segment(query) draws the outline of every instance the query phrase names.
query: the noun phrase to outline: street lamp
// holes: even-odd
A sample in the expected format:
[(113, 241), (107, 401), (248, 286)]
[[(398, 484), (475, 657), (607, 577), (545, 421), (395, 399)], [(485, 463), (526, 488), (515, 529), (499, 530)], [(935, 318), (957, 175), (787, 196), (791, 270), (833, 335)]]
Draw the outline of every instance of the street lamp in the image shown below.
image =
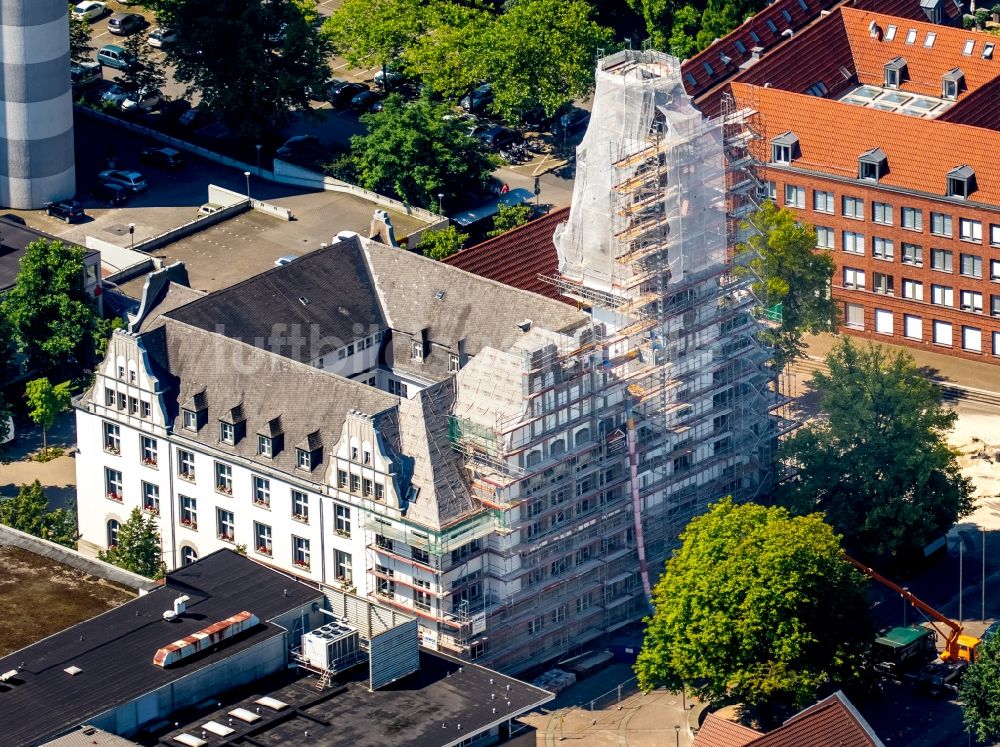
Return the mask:
[(131, 249), (134, 249), (134, 243), (135, 223), (129, 223), (128, 228), (130, 236), (130, 243)]
[(675, 724), (675, 743), (676, 747), (679, 747), (679, 733), (681, 728), (679, 724)]
[(257, 163), (257, 172), (259, 176), (262, 173), (261, 168), (261, 154), (262, 144), (256, 144), (255, 149), (256, 147)]
[(439, 215), (443, 215), (442, 201), (443, 201), (444, 194), (442, 193), (438, 193), (439, 207)]
[(246, 192), (248, 200), (250, 200), (250, 171), (243, 171), (244, 175), (246, 179)]
[[(901, 595), (903, 606), (903, 627), (906, 627), (907, 623), (906, 619), (907, 617), (907, 599), (905, 594)], [(903, 592), (908, 592), (908, 587), (903, 587)]]

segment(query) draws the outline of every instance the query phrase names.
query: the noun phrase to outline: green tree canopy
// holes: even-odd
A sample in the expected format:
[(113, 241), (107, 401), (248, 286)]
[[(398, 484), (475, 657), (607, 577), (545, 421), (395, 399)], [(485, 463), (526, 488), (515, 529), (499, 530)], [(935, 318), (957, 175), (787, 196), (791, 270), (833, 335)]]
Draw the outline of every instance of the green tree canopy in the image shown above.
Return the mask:
[(424, 231), (416, 248), (428, 257), (437, 260), (442, 260), (460, 251), (465, 242), (468, 238), (468, 234), (459, 233), (455, 225), (450, 225), (444, 229)]
[(595, 82), (594, 67), (600, 49), (611, 46), (612, 32), (593, 21), (593, 7), (585, 0), (514, 0), (507, 9), (487, 30), (482, 48), (488, 51), (479, 57), (477, 69), (478, 78), (491, 81), (495, 98), (490, 109), (509, 121), (518, 122), (526, 113), (539, 106), (550, 116), (575, 99), (586, 98), (593, 90)]
[(380, 68), (385, 72), (423, 32), (423, 10), (421, 0), (344, 0), (340, 6), (323, 24), (323, 31), (335, 51), (342, 55), (355, 68)]
[(963, 720), (967, 730), (971, 731), (980, 742), (993, 744), (1000, 740), (1000, 636), (994, 636), (979, 645), (976, 660), (965, 673), (959, 687), (959, 699), (962, 705)]
[(320, 20), (315, 0), (270, 0), (266, 2), (247, 2), (243, 0), (147, 0), (146, 5), (156, 13), (159, 23), (178, 32), (178, 40), (165, 49), (167, 61), (175, 66), (175, 79), (188, 85), (189, 90), (201, 92), (203, 103), (217, 114), (240, 138), (253, 139), (288, 122), (294, 110), (310, 111), (310, 99), (319, 97), (328, 73), (329, 42), (320, 31)]
[(447, 200), (485, 189), (494, 166), (479, 140), (469, 135), (463, 122), (447, 116), (453, 112), (448, 105), (432, 103), (427, 97), (407, 104), (400, 96), (392, 95), (385, 100), (383, 111), (362, 116), (362, 121), (368, 126), (368, 134), (351, 137), (351, 150), (360, 183), (369, 189), (394, 195), (406, 202), (428, 208), (437, 208), (438, 194), (444, 194)]
[(498, 206), (498, 211), (493, 220), (494, 228), (486, 234), (490, 237), (495, 237), (520, 226), (530, 221), (533, 211), (532, 205), (526, 204), (519, 204), (509, 205), (502, 203)]
[(838, 306), (830, 294), (830, 283), (834, 269), (834, 260), (828, 251), (816, 249), (816, 234), (813, 228), (799, 222), (791, 211), (779, 208), (767, 200), (747, 221), (750, 237), (739, 249), (745, 264), (742, 270), (754, 276), (753, 288), (755, 295), (765, 307), (764, 313), (777, 317), (780, 307), (780, 323), (766, 330), (761, 336), (775, 349), (775, 361), (778, 368), (782, 368), (793, 359), (803, 354), (803, 334), (837, 331), (839, 317)]
[(6, 292), (0, 305), (0, 315), (6, 319), (18, 348), (26, 356), (29, 369), (43, 374), (58, 370), (82, 371), (91, 369), (98, 344), (98, 317), (94, 300), (84, 289), (83, 259), (87, 251), (81, 247), (65, 244), (57, 240), (38, 239), (30, 243), (20, 263), (20, 269), (15, 286)]
[(466, 5), (446, 0), (439, 0), (428, 4), (424, 11), (425, 33), (410, 41), (401, 54), (407, 71), (419, 78), (424, 85), (447, 99), (457, 99), (481, 80), (481, 62), (490, 52), (485, 46), (488, 31), (495, 18), (492, 13), (476, 4)]
[(53, 425), (58, 414), (66, 410), (70, 403), (71, 398), (68, 381), (54, 387), (46, 377), (27, 382), (25, 390), (25, 396), (29, 409), (28, 413), (30, 418), (42, 428), (43, 438), (43, 454), (47, 454), (47, 430)]
[(139, 508), (133, 508), (129, 517), (119, 528), (117, 545), (99, 554), (100, 559), (130, 571), (149, 578), (162, 578), (166, 571), (166, 567), (163, 561), (159, 533), (154, 516), (144, 517)]
[(70, 60), (74, 65), (92, 61), (90, 53), (95, 49), (91, 44), (90, 22), (86, 19), (75, 17), (72, 12), (75, 3), (70, 2), (69, 7)]
[(742, 23), (744, 19), (762, 9), (767, 3), (762, 0), (680, 0), (628, 0), (628, 4), (644, 19), (651, 44), (655, 49), (667, 49), (681, 60), (689, 58), (710, 45), (715, 39), (723, 37)]
[(161, 89), (165, 82), (165, 78), (160, 61), (153, 56), (145, 34), (135, 33), (128, 37), (123, 44), (124, 49), (135, 58), (137, 64), (122, 72), (121, 79), (124, 88), (131, 91), (148, 91)]
[(681, 535), (682, 545), (669, 562), (654, 592), (654, 613), (647, 621), (645, 637), (635, 668), (640, 686), (647, 691), (660, 686), (676, 690), (686, 685), (710, 703), (733, 697), (766, 712), (770, 703), (791, 701), (800, 707), (813, 703), (819, 688), (859, 681), (872, 639), (866, 596), (867, 580), (843, 558), (839, 539), (818, 514), (793, 518), (783, 509), (750, 504), (737, 506), (728, 498), (712, 506), (707, 513), (691, 521)]
[(0, 502), (0, 522), (13, 528), (75, 549), (78, 536), (76, 515), (73, 511), (60, 508), (49, 512), (47, 498), (39, 481), (35, 480), (31, 485), (24, 484), (20, 486), (17, 496)]
[(960, 473), (954, 451), (946, 444), (945, 433), (953, 427), (957, 414), (943, 407), (939, 388), (924, 376), (908, 353), (873, 345), (857, 346), (845, 337), (825, 358), (829, 372), (817, 371), (811, 381), (818, 391), (824, 420), (808, 424), (795, 433), (782, 447), (781, 455), (799, 468), (795, 478), (784, 483), (778, 498), (796, 513), (824, 512), (836, 531), (844, 535), (847, 546), (859, 552), (888, 555), (904, 562), (922, 554), (922, 548), (945, 533), (956, 520), (972, 511), (972, 484)]

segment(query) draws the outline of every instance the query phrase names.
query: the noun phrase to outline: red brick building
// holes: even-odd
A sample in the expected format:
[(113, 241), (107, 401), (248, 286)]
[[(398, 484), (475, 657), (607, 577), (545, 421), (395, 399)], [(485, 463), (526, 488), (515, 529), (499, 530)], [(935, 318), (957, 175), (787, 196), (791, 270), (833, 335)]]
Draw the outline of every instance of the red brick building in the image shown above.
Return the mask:
[[(729, 90), (756, 136), (751, 145), (764, 186), (777, 204), (791, 209), (817, 229), (818, 246), (831, 251), (837, 263), (832, 292), (844, 305), (843, 329), (856, 335), (1000, 363), (1000, 63), (997, 36), (842, 5), (821, 16), (702, 96), (702, 105), (708, 114), (717, 114), (723, 92)], [(742, 27), (705, 51), (724, 48), (747, 31)]]

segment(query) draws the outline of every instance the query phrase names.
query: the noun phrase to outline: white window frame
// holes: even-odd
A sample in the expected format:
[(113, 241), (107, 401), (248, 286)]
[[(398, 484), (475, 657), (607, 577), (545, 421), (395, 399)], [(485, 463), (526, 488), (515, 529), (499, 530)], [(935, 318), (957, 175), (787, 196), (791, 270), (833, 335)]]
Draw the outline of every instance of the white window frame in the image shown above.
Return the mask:
[(936, 284), (931, 284), (931, 303), (934, 305), (954, 307), (954, 291), (952, 287)]
[(922, 318), (914, 315), (904, 315), (904, 324), (903, 333), (904, 337), (911, 339), (922, 340)]
[(862, 255), (866, 253), (865, 239), (864, 234), (851, 231), (842, 231), (842, 250), (847, 253)]
[(908, 207), (901, 207), (901, 227), (907, 230), (918, 232), (922, 232), (922, 210), (918, 208)]
[(875, 308), (874, 312), (875, 332), (880, 334), (893, 335), (893, 314), (890, 310)]
[(964, 218), (959, 218), (960, 228), (960, 240), (982, 244), (982, 225), (981, 221)]
[(805, 187), (789, 184), (785, 184), (785, 206), (797, 208), (801, 209), (805, 208), (805, 198), (806, 196)]
[(842, 198), (842, 213), (843, 217), (859, 220), (865, 220), (864, 198), (845, 195)]
[(962, 325), (962, 347), (963, 351), (981, 353), (982, 351), (982, 329), (980, 328)]
[(813, 211), (822, 213), (831, 214), (835, 213), (835, 193), (823, 190), (813, 190)]
[(950, 347), (953, 347), (953, 331), (952, 324), (941, 320), (933, 320), (932, 340), (934, 344)]
[(960, 290), (960, 310), (967, 311), (974, 313), (982, 313), (983, 309), (983, 295), (980, 291), (964, 290)]
[(904, 278), (902, 281), (902, 298), (910, 300), (923, 301), (923, 282)]

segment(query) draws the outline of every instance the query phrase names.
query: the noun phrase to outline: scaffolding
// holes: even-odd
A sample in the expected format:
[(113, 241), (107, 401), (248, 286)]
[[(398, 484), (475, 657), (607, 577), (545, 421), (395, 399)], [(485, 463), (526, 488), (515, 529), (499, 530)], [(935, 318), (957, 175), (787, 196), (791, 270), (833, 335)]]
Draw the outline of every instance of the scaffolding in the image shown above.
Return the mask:
[(463, 454), (475, 497), (495, 515), (499, 531), (486, 574), (497, 591), (481, 601), (489, 619), (478, 640), (490, 642), (486, 663), (505, 671), (522, 671), (638, 619), (649, 612), (650, 589), (688, 521), (725, 494), (746, 502), (770, 491), (774, 448), (785, 423), (772, 414), (780, 404), (770, 352), (757, 335), (779, 310), (764, 314), (746, 258), (736, 249), (745, 240), (745, 220), (763, 193), (748, 146), (755, 136), (752, 112), (727, 109), (718, 120), (705, 120), (683, 93), (678, 60), (653, 51), (624, 51), (600, 61), (591, 125), (578, 151), (577, 178), (569, 221), (555, 231), (560, 273), (546, 280), (591, 309), (592, 324), (587, 333), (522, 354), (523, 409), (514, 417), (505, 412), (493, 425), (451, 418), (452, 447)]

